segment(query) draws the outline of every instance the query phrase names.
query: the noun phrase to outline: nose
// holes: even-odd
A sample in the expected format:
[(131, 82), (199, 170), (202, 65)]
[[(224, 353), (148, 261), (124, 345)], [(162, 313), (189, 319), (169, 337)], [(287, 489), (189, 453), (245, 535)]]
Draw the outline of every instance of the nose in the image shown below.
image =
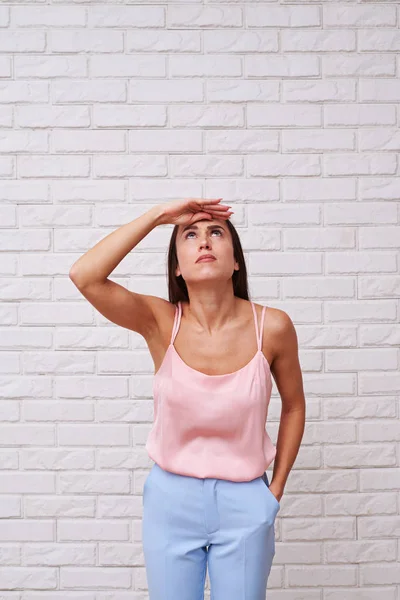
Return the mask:
[(203, 242), (202, 240), (201, 244), (200, 242), (200, 247), (201, 249), (205, 248), (210, 249), (211, 247), (210, 243), (208, 241), (206, 237)]
[(206, 248), (209, 249), (211, 248), (210, 237), (210, 233), (206, 230), (203, 231), (203, 232), (199, 234), (200, 249)]

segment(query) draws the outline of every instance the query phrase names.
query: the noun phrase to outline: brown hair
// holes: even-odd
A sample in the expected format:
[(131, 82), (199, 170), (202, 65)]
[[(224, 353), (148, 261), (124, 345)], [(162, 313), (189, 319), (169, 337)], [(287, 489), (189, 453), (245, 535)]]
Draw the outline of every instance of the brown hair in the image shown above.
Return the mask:
[[(179, 226), (175, 225), (170, 239), (167, 262), (168, 268), (167, 276), (169, 301), (174, 304), (180, 301), (189, 302), (189, 298), (186, 284), (182, 276), (175, 277), (175, 271), (178, 264), (176, 249), (176, 238), (179, 230)], [(239, 264), (239, 270), (235, 270), (232, 275), (234, 295), (243, 299), (249, 300), (247, 273), (246, 264), (239, 236), (235, 228), (228, 218), (225, 222), (230, 232), (231, 236), (234, 253), (234, 258)]]

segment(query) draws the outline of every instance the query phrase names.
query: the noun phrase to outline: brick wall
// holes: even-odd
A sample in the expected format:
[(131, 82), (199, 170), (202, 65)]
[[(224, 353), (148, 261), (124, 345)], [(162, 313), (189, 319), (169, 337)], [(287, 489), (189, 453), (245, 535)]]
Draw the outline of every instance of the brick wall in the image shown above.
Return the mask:
[[(0, 600), (147, 600), (147, 585), (141, 545), (142, 485), (151, 464), (144, 447), (152, 423), (152, 359), (143, 338), (106, 320), (79, 293), (67, 275), (74, 261), (107, 234), (164, 200), (182, 197), (221, 197), (232, 206), (246, 255), (253, 301), (286, 310), (296, 325), (307, 403), (307, 423), (301, 449), (288, 481), (276, 525), (276, 555), (268, 584), (270, 600), (360, 600), (395, 600), (400, 598), (399, 558), (400, 504), (399, 350), (400, 338), (399, 82), (400, 6), (395, 2), (179, 2), (15, 2), (0, 5), (0, 352)], [(131, 290), (166, 296), (166, 250), (172, 227), (162, 226), (152, 231), (120, 264), (111, 277)], [(279, 395), (274, 387), (268, 428), (275, 442), (280, 412)]]

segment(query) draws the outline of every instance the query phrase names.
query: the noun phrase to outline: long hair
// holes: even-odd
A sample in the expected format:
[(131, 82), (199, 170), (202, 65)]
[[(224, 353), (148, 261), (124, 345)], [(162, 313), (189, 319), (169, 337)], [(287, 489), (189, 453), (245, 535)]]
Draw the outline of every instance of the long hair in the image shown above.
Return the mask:
[[(171, 235), (168, 251), (167, 267), (168, 293), (170, 302), (176, 304), (178, 301), (189, 302), (188, 290), (185, 281), (181, 275), (176, 277), (175, 272), (178, 262), (176, 248), (176, 237), (180, 226), (175, 225)], [(246, 264), (239, 236), (235, 228), (228, 218), (225, 222), (230, 232), (231, 236), (234, 254), (234, 258), (239, 264), (239, 270), (234, 271), (232, 277), (234, 295), (245, 300), (249, 300), (247, 273)]]

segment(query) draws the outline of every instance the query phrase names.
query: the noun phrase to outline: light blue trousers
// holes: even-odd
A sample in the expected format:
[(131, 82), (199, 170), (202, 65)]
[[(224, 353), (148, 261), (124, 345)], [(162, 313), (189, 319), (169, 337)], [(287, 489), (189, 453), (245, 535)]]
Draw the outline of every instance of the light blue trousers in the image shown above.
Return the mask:
[(155, 463), (145, 481), (143, 494), (142, 542), (150, 600), (203, 600), (207, 566), (211, 591), (211, 600), (265, 600), (267, 583), (275, 551), (275, 518), (281, 505), (269, 488), (267, 474), (247, 482), (238, 482), (221, 479), (183, 476), (165, 470)]

